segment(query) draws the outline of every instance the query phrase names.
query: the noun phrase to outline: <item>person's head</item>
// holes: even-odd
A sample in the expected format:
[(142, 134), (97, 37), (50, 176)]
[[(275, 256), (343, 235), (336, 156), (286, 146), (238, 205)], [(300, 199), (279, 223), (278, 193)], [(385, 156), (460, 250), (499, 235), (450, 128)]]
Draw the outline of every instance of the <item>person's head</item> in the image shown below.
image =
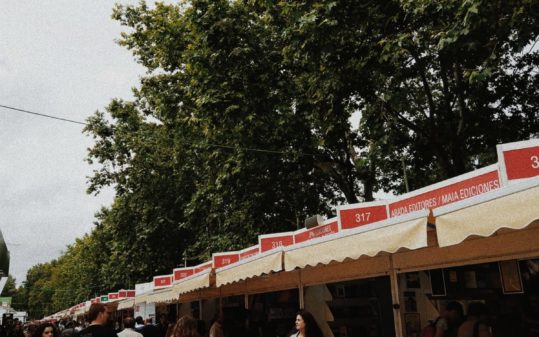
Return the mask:
[(7, 317), (3, 320), (2, 325), (7, 328), (11, 328), (13, 325), (13, 318), (9, 317)]
[(152, 325), (153, 323), (153, 321), (151, 317), (147, 317), (149, 318), (146, 318), (144, 322), (145, 322), (145, 325)]
[(133, 317), (127, 317), (123, 319), (124, 328), (134, 328), (135, 324), (135, 321)]
[(88, 321), (91, 323), (96, 324), (105, 325), (108, 321), (112, 312), (110, 308), (108, 308), (105, 304), (101, 303), (93, 303), (90, 307), (88, 313)]
[(446, 304), (445, 309), (445, 316), (449, 323), (453, 323), (457, 322), (462, 319), (463, 315), (463, 308), (461, 304), (459, 302), (455, 301), (451, 301)]
[(34, 331), (32, 335), (32, 337), (59, 337), (59, 333), (56, 327), (53, 323), (47, 322), (49, 323), (44, 323), (39, 325)]
[(322, 333), (316, 321), (311, 313), (305, 310), (301, 310), (297, 312), (295, 323), (296, 330), (303, 332), (303, 335), (307, 337), (322, 337)]
[(142, 316), (137, 316), (135, 319), (135, 323), (138, 325), (142, 325), (144, 324), (144, 320), (143, 320)]
[(199, 337), (197, 329), (197, 321), (192, 317), (187, 315), (180, 318), (176, 323), (173, 329), (170, 337)]
[(31, 336), (33, 337), (34, 333), (36, 330), (38, 326), (38, 325), (33, 323), (29, 323), (27, 326), (27, 336)]

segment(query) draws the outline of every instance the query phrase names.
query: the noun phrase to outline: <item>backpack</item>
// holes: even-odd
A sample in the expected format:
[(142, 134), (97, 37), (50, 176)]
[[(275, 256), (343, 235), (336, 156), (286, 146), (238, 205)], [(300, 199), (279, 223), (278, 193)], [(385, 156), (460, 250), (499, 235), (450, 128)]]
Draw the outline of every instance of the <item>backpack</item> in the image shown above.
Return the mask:
[(420, 337), (434, 337), (436, 333), (436, 324), (438, 320), (437, 318), (435, 321), (429, 321), (429, 324), (422, 329), (420, 335)]

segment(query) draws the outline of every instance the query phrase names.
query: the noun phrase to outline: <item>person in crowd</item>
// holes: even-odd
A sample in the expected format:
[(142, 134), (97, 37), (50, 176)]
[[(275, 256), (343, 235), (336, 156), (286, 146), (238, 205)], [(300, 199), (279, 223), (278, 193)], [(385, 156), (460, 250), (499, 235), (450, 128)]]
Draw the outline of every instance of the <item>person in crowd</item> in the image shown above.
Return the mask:
[(311, 313), (305, 310), (301, 310), (296, 314), (295, 327), (296, 331), (291, 334), (290, 337), (323, 337), (321, 330), (316, 322), (316, 321)]
[(124, 328), (125, 329), (118, 333), (118, 337), (142, 337), (144, 336), (140, 333), (134, 330), (135, 325), (135, 321), (133, 317), (126, 317), (123, 321)]
[(144, 323), (145, 323), (140, 332), (143, 336), (144, 337), (160, 337), (158, 328), (154, 325), (151, 317), (145, 319)]
[(144, 326), (144, 321), (142, 317), (143, 316), (137, 316), (135, 319), (135, 331), (136, 331), (140, 333), (142, 329)]
[(109, 325), (110, 317), (112, 313), (111, 308), (102, 303), (93, 303), (90, 307), (88, 313), (88, 320), (91, 324), (89, 326), (79, 332), (79, 337), (117, 337), (117, 335), (114, 331)]
[(60, 335), (58, 330), (54, 324), (49, 322), (41, 324), (33, 331), (32, 337), (59, 337)]
[(487, 306), (483, 303), (479, 302), (471, 302), (468, 307), (467, 317), (465, 321), (459, 326), (457, 337), (492, 337), (488, 323), (488, 310)]
[(224, 314), (222, 310), (221, 310), (216, 313), (216, 314), (210, 328), (209, 333), (209, 337), (224, 337), (223, 322), (224, 324)]
[(445, 307), (442, 311), (441, 316), (437, 319), (435, 324), (436, 328), (435, 337), (456, 337), (459, 327), (462, 323), (464, 318), (462, 305), (456, 301), (451, 301), (446, 303)]
[(17, 319), (14, 319), (13, 329), (12, 332), (11, 337), (25, 337), (23, 326), (22, 322)]
[(198, 327), (197, 320), (190, 316), (187, 315), (180, 318), (174, 326), (172, 330), (170, 337), (200, 337), (197, 329)]
[(158, 333), (158, 337), (166, 337), (168, 328), (169, 328), (169, 324), (167, 316), (165, 314), (161, 314), (159, 317), (159, 321), (156, 325)]
[(78, 322), (76, 321), (70, 321), (65, 324), (65, 330), (64, 328), (61, 332), (61, 337), (76, 337), (78, 333), (77, 326), (78, 326)]
[(25, 337), (32, 337), (34, 333), (38, 326), (38, 325), (32, 322), (31, 322), (26, 325)]

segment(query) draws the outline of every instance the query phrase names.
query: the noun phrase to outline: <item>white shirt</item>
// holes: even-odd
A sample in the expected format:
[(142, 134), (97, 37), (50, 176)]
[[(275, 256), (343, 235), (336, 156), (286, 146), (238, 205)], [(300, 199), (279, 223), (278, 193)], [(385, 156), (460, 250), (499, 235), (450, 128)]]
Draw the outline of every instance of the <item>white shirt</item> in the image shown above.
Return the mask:
[(141, 333), (137, 332), (130, 328), (125, 328), (125, 329), (118, 333), (116, 334), (120, 337), (143, 337), (143, 335)]

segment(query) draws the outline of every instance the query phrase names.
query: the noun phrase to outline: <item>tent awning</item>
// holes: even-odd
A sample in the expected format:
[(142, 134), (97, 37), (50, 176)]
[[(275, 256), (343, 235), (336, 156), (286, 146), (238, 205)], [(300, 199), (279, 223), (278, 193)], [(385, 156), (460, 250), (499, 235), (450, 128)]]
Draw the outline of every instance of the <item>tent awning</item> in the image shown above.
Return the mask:
[(283, 253), (281, 249), (277, 251), (272, 251), (254, 256), (236, 263), (216, 270), (216, 287), (227, 284), (273, 272), (281, 271), (283, 269), (282, 262)]
[(285, 271), (290, 271), (296, 268), (302, 268), (319, 264), (328, 264), (333, 261), (341, 262), (348, 258), (357, 259), (364, 255), (373, 257), (381, 252), (393, 253), (402, 248), (417, 249), (427, 246), (427, 223), (428, 211), (424, 210), (400, 218), (372, 224), (341, 232), (318, 239), (311, 243), (307, 243), (294, 246), (285, 247), (284, 260)]
[(151, 291), (149, 292), (144, 293), (140, 294), (137, 294), (134, 300), (135, 300), (135, 303), (139, 303), (146, 302), (148, 297), (152, 292)]
[(207, 270), (200, 273), (181, 280), (173, 285), (172, 290), (177, 296), (195, 290), (208, 287), (210, 286), (210, 278), (211, 270)]
[(147, 304), (148, 303), (159, 303), (172, 302), (178, 299), (178, 294), (173, 291), (172, 287), (169, 287), (165, 289), (156, 290), (148, 295), (146, 299)]
[(486, 237), (491, 235), (501, 228), (518, 229), (525, 228), (535, 220), (539, 219), (539, 213), (537, 209), (539, 202), (539, 177), (524, 182), (504, 187), (498, 190), (433, 210), (436, 218), (436, 226), (439, 246), (444, 247), (459, 244), (470, 236), (474, 235)]
[(124, 299), (118, 302), (118, 305), (117, 310), (123, 310), (133, 308), (133, 307), (135, 303), (135, 299), (133, 298), (126, 298), (128, 299)]

